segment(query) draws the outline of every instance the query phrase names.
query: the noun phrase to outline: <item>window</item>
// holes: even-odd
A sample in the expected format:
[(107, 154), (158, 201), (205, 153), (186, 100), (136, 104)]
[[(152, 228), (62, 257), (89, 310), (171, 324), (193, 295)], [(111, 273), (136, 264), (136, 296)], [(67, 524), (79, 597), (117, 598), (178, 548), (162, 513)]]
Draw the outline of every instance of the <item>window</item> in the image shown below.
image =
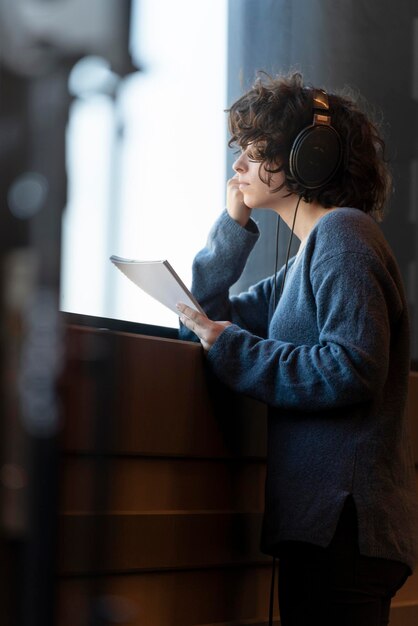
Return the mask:
[(113, 76), (101, 60), (86, 60), (83, 79), (78, 78), (78, 95), (72, 107), (68, 129), (67, 163), (69, 182), (68, 204), (64, 215), (61, 308), (65, 311), (173, 327), (178, 327), (177, 316), (154, 301), (126, 279), (108, 260), (111, 254), (145, 260), (168, 259), (186, 284), (190, 284), (192, 260), (197, 250), (204, 244), (209, 227), (224, 206), (226, 155), (226, 124), (227, 0), (212, 0), (209, 4), (190, 0), (141, 0), (134, 3), (131, 36), (132, 56), (140, 71), (123, 79)]

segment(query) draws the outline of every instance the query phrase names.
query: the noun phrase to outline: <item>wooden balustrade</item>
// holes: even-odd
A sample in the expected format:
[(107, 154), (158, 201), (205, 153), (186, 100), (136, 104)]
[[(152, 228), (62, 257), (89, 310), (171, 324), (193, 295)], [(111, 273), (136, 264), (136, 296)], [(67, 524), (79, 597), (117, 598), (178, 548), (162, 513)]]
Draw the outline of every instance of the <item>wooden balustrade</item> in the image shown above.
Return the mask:
[[(234, 395), (209, 376), (199, 344), (127, 333), (69, 325), (67, 329), (67, 364), (61, 387), (64, 418), (60, 441), (60, 500), (57, 567), (57, 623), (61, 626), (88, 625), (94, 615), (113, 623), (135, 626), (261, 626), (267, 623), (271, 560), (258, 550), (264, 491), (266, 426), (266, 408), (260, 403)], [(394, 601), (391, 623), (395, 626), (407, 626), (418, 623), (418, 577), (412, 577)], [(412, 373), (408, 407), (416, 458), (418, 464), (418, 373)]]

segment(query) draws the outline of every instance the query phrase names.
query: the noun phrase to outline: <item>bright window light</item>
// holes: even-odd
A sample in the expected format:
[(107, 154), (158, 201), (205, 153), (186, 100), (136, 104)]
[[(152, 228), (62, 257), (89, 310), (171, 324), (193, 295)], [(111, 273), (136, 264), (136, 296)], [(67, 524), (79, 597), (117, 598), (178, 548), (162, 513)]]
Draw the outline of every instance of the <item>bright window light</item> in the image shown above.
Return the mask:
[(64, 219), (61, 308), (66, 311), (173, 327), (179, 326), (177, 316), (142, 292), (117, 270), (108, 259), (111, 254), (142, 260), (168, 259), (185, 283), (190, 285), (192, 258), (204, 243), (211, 223), (224, 207), (226, 155), (226, 122), (227, 0), (211, 0), (210, 4), (192, 0), (141, 0), (134, 4), (131, 37), (131, 47), (134, 60), (143, 70), (120, 82), (115, 94), (89, 93), (73, 105), (68, 131), (68, 148), (69, 200)]

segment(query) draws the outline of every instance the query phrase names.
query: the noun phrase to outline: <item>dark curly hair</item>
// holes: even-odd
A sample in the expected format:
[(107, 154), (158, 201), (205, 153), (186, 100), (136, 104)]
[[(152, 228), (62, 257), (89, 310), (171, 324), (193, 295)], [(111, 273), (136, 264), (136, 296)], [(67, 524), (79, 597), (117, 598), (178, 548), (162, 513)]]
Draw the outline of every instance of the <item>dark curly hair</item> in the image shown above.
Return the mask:
[(343, 148), (343, 160), (339, 169), (330, 182), (318, 190), (307, 190), (292, 177), (289, 166), (289, 156), (294, 139), (303, 128), (312, 124), (312, 87), (303, 85), (302, 75), (298, 72), (283, 76), (272, 77), (260, 71), (253, 86), (228, 109), (230, 134), (229, 147), (236, 146), (246, 150), (251, 143), (249, 157), (260, 164), (259, 177), (270, 186), (272, 174), (283, 170), (285, 177), (284, 184), (272, 191), (278, 191), (284, 187), (291, 193), (299, 194), (307, 201), (317, 200), (323, 207), (350, 206), (371, 214), (378, 220), (382, 219), (385, 205), (391, 191), (391, 177), (385, 156), (385, 144), (375, 123), (361, 110), (355, 100), (346, 96), (328, 93), (332, 125), (341, 137)]

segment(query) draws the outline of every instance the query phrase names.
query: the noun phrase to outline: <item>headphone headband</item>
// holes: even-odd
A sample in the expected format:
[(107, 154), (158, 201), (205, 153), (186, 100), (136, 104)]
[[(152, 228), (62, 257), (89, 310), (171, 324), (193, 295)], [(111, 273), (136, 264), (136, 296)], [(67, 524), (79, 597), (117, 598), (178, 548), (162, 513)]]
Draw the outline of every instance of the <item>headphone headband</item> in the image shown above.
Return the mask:
[(313, 124), (318, 124), (331, 125), (331, 121), (328, 94), (323, 90), (313, 89)]

